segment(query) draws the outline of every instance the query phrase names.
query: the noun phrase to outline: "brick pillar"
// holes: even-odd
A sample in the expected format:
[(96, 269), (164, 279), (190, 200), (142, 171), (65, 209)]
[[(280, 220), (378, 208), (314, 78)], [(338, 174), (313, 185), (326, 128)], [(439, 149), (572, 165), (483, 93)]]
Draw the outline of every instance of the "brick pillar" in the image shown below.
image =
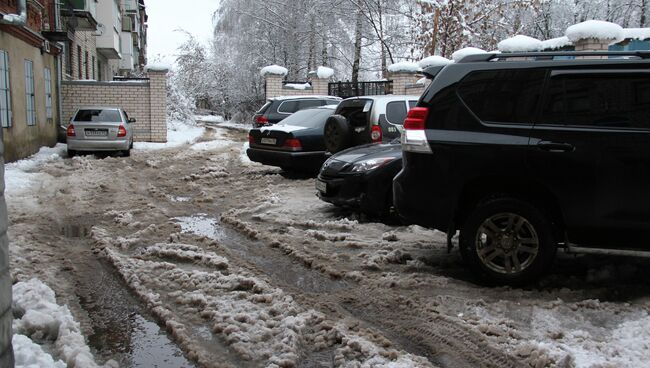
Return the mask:
[(266, 88), (266, 99), (277, 97), (282, 95), (282, 89), (283, 85), (282, 82), (284, 77), (282, 75), (272, 74), (265, 74)]
[(393, 89), (392, 93), (395, 95), (403, 95), (407, 94), (406, 87), (409, 85), (415, 84), (419, 78), (418, 74), (414, 72), (407, 72), (402, 71), (396, 72), (388, 73), (388, 79), (393, 81)]
[(167, 142), (166, 100), (167, 96), (167, 70), (148, 70), (148, 75), (150, 79), (150, 118), (151, 134), (148, 141), (155, 142)]
[(311, 80), (312, 88), (312, 93), (315, 95), (328, 95), (329, 92), (328, 87), (329, 82), (329, 78), (325, 79), (316, 77), (315, 75)]
[[(609, 51), (609, 44), (612, 40), (599, 39), (595, 38), (586, 38), (574, 42), (575, 51)], [(584, 57), (579, 57), (582, 59), (607, 59), (607, 56), (586, 56)]]

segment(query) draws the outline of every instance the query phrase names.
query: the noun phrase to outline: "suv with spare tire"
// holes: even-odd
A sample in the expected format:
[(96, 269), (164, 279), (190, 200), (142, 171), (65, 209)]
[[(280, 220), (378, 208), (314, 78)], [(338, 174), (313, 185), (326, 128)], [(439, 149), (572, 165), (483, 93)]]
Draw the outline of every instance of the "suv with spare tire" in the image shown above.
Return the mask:
[(418, 96), (394, 95), (384, 95), (380, 96), (364, 96), (345, 99), (339, 104), (334, 114), (328, 118), (324, 130), (324, 136), (325, 146), (328, 152), (335, 153), (354, 146), (385, 141), (390, 141), (400, 136), (403, 122), (409, 109), (417, 103)]
[(570, 253), (583, 253), (648, 257), (650, 253), (650, 117), (650, 52), (559, 52), (554, 53), (496, 54), (472, 55), (445, 67), (435, 78), (405, 120), (402, 139), (403, 169), (394, 179), (394, 206), (404, 221), (447, 231), (450, 247), (452, 236), (460, 229), (459, 247), (465, 262), (485, 280), (498, 283), (518, 284), (533, 280), (550, 267), (558, 246)]

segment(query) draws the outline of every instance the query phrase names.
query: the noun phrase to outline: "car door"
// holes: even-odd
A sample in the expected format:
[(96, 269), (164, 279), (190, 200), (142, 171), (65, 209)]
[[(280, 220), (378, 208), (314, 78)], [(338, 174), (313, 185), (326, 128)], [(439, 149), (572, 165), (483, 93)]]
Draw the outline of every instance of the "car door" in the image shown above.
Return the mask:
[(551, 70), (546, 87), (540, 116), (532, 131), (528, 161), (531, 173), (557, 197), (563, 214), (569, 242), (585, 246), (641, 248), (650, 248), (650, 196), (648, 192), (650, 187), (650, 73), (646, 70), (572, 70)]

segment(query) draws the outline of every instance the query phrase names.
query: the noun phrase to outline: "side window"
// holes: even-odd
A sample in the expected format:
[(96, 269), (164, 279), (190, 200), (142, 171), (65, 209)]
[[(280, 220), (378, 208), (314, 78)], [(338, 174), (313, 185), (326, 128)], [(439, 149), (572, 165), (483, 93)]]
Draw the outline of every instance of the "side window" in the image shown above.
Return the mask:
[(542, 124), (621, 128), (639, 128), (650, 129), (650, 82), (646, 75), (622, 74), (576, 74), (558, 75), (551, 78), (548, 86), (540, 120)]
[(10, 78), (8, 53), (4, 50), (0, 50), (0, 122), (2, 127), (11, 127), (12, 123), (11, 94), (9, 78)]
[(298, 104), (298, 110), (301, 110), (314, 107), (322, 106), (323, 104), (321, 100), (300, 100)]
[(279, 109), (277, 109), (279, 113), (287, 113), (291, 114), (295, 112), (299, 109), (299, 101), (297, 100), (291, 100), (287, 101), (282, 101), (278, 108)]
[(122, 113), (123, 111), (125, 122), (128, 122), (129, 118), (127, 112), (123, 110)]
[(407, 110), (406, 105), (404, 101), (394, 101), (388, 103), (386, 107), (386, 118), (390, 123), (402, 125), (405, 118), (407, 114)]
[(459, 96), (467, 105), (482, 121), (506, 123), (527, 124), (532, 124), (535, 116), (535, 112), (540, 98), (542, 86), (546, 73), (545, 69), (528, 69), (524, 70), (503, 70), (481, 71), (471, 73), (462, 81), (458, 90)]
[(412, 100), (408, 101), (409, 109), (409, 110), (413, 108), (417, 105), (417, 101)]

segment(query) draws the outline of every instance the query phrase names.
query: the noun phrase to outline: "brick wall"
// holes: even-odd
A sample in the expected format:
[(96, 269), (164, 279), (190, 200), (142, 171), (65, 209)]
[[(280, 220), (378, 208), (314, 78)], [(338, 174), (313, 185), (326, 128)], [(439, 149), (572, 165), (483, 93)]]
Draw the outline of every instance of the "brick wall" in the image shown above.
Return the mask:
[(64, 122), (68, 122), (76, 110), (83, 106), (109, 106), (122, 107), (130, 117), (136, 119), (135, 130), (135, 141), (167, 142), (166, 103), (166, 71), (149, 71), (149, 81), (107, 82), (83, 81), (66, 81), (62, 82), (63, 113), (62, 118)]
[(310, 80), (312, 87), (304, 89), (298, 89), (287, 87), (283, 85), (283, 76), (270, 74), (265, 75), (266, 85), (266, 99), (282, 96), (323, 95), (328, 95), (328, 86), (329, 80), (315, 77)]
[[(581, 39), (574, 42), (575, 51), (608, 51), (611, 40), (605, 40), (593, 38), (589, 38), (585, 39)], [(586, 59), (607, 59), (607, 56), (583, 56), (577, 58)]]
[(389, 72), (388, 79), (393, 81), (393, 94), (398, 95), (418, 95), (422, 93), (423, 89), (422, 87), (417, 87), (416, 82), (422, 77), (416, 73), (402, 72), (395, 72), (390, 74)]

